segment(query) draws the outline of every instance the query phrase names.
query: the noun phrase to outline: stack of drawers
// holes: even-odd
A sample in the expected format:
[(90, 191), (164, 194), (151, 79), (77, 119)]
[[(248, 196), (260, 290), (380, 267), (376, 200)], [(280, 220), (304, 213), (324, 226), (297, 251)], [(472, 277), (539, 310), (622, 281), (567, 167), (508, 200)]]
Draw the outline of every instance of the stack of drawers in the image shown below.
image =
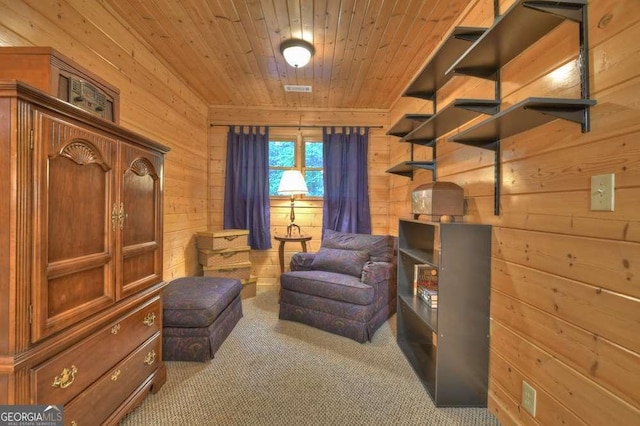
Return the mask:
[[(161, 358), (161, 319), (162, 309), (160, 298), (157, 296), (149, 301), (140, 305), (87, 338), (63, 352), (35, 367), (31, 371), (32, 385), (32, 401), (38, 404), (64, 404), (64, 414), (65, 424), (82, 424), (87, 425), (112, 424), (114, 411), (126, 401), (136, 389), (152, 375), (157, 368)], [(86, 354), (101, 354), (95, 358)]]
[(233, 229), (196, 233), (199, 263), (203, 266), (203, 275), (210, 277), (232, 278), (239, 279), (242, 284), (241, 298), (255, 297), (257, 277), (251, 275), (250, 248), (247, 243), (249, 230)]

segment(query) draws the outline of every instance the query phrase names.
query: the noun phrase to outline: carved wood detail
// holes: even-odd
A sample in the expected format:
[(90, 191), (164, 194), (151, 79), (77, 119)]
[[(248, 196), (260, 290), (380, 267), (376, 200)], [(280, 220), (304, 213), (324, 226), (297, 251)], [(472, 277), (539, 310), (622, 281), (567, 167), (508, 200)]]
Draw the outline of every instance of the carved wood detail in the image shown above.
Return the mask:
[[(18, 169), (16, 194), (18, 202), (16, 206), (17, 211), (16, 218), (17, 222), (16, 229), (16, 257), (21, 258), (29, 258), (31, 255), (29, 242), (32, 238), (32, 192), (30, 183), (33, 172), (33, 167), (31, 159), (30, 143), (32, 124), (32, 109), (30, 104), (25, 102), (19, 102), (17, 113), (17, 119), (20, 124), (17, 128), (18, 132), (18, 144), (17, 169)], [(30, 340), (29, 306), (31, 298), (31, 270), (29, 262), (19, 262), (16, 268), (16, 316), (19, 320), (16, 322), (15, 345), (16, 352), (24, 350), (28, 348)], [(21, 391), (26, 395), (26, 389)]]
[(155, 181), (158, 177), (155, 168), (148, 159), (144, 158), (136, 158), (132, 163), (129, 169), (137, 175), (140, 176), (150, 175)]
[(69, 158), (80, 165), (93, 164), (98, 164), (105, 172), (111, 169), (104, 161), (98, 150), (93, 145), (87, 141), (81, 140), (75, 140), (61, 148), (59, 155)]

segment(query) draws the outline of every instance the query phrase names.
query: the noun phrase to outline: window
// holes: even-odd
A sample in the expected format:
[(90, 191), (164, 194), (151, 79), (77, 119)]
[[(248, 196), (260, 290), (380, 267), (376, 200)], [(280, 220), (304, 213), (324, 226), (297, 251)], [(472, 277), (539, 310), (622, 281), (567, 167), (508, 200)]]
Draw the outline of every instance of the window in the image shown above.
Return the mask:
[(277, 191), (282, 174), (284, 170), (295, 168), (295, 141), (291, 140), (269, 140), (269, 196), (275, 196), (279, 195)]
[(324, 197), (323, 170), (323, 146), (322, 141), (314, 140), (309, 140), (304, 142), (304, 168), (303, 172), (307, 186), (309, 191), (307, 196), (314, 197)]
[(306, 197), (323, 197), (324, 193), (323, 178), (323, 150), (321, 138), (300, 138), (300, 143), (294, 138), (283, 138), (273, 139), (269, 141), (269, 196), (280, 196), (277, 191), (282, 174), (284, 170), (300, 168), (304, 176), (309, 191)]

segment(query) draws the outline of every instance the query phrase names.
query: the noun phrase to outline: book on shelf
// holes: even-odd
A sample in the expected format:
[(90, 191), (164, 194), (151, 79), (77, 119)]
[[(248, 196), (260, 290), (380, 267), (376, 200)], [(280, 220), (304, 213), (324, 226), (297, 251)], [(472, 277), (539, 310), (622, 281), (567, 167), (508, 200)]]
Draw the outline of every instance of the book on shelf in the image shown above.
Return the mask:
[(438, 280), (438, 268), (432, 265), (428, 264), (416, 264), (414, 267), (413, 295), (418, 295), (418, 289), (423, 288), (437, 292)]
[(428, 306), (433, 309), (437, 308), (437, 292), (432, 290), (428, 290), (423, 288), (419, 289), (418, 290), (418, 298), (422, 301)]

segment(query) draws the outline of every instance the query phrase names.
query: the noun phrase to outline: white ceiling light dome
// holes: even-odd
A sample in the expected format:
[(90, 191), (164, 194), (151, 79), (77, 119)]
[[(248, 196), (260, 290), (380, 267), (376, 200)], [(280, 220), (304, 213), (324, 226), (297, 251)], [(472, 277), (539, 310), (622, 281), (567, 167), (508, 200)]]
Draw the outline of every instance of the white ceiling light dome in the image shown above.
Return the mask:
[(292, 39), (283, 42), (280, 47), (280, 50), (286, 62), (293, 67), (298, 68), (305, 66), (310, 60), (314, 52), (313, 46), (307, 41), (300, 39)]

